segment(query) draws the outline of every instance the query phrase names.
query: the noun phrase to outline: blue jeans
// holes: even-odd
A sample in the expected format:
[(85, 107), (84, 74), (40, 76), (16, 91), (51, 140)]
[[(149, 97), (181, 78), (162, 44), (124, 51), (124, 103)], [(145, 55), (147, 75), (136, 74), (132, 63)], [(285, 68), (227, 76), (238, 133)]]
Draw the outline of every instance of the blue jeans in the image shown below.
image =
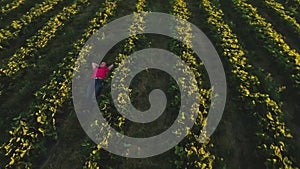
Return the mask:
[[(103, 86), (104, 79), (92, 79), (89, 84), (87, 89), (87, 93), (86, 97), (89, 99), (91, 99), (97, 97), (99, 95), (101, 90)], [(94, 89), (96, 90), (93, 90), (93, 86), (94, 84)]]

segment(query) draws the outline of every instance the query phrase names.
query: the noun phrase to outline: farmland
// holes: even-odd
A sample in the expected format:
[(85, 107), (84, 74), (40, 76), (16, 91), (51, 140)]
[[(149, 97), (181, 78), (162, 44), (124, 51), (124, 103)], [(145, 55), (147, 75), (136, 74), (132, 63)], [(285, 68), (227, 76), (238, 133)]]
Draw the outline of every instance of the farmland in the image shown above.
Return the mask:
[[(300, 168), (300, 103), (300, 0), (223, 0), (107, 0), (100, 1), (86, 0), (44, 0), (40, 1), (24, 0), (0, 0), (0, 134), (0, 168), (41, 168), (45, 169), (70, 168), (138, 169), (145, 168), (175, 169), (234, 168), (262, 168), (275, 169)], [(114, 67), (105, 80), (104, 86), (98, 99), (98, 105), (104, 117), (115, 130), (133, 137), (150, 137), (161, 133), (172, 125), (178, 114), (184, 119), (184, 112), (178, 112), (181, 100), (178, 85), (170, 75), (163, 71), (155, 69), (144, 70), (134, 77), (128, 90), (125, 86), (119, 90), (130, 91), (130, 100), (124, 99), (122, 95), (118, 95), (118, 104), (131, 103), (138, 109), (144, 111), (151, 107), (147, 97), (152, 90), (158, 88), (164, 91), (168, 100), (164, 113), (153, 122), (136, 124), (119, 114), (111, 97), (111, 82), (117, 68), (133, 53), (148, 48), (161, 48), (176, 54), (189, 68), (194, 75), (199, 90), (198, 94), (200, 99), (194, 126), (183, 140), (173, 148), (161, 154), (145, 158), (131, 158), (119, 156), (109, 152), (103, 147), (94, 143), (83, 130), (76, 114), (73, 103), (72, 86), (73, 73), (77, 71), (80, 52), (90, 37), (99, 29), (119, 18), (133, 13), (135, 17), (128, 31), (130, 36), (115, 45), (103, 59)], [(152, 12), (166, 13), (188, 21), (201, 29), (213, 44), (221, 60), (225, 71), (227, 86), (227, 100), (222, 118), (216, 130), (207, 142), (201, 143), (196, 139), (201, 135), (200, 130), (205, 126), (211, 102), (213, 89), (205, 66), (193, 50), (191, 25), (179, 22), (172, 30), (181, 41), (166, 36), (154, 34), (135, 34), (146, 30), (146, 16)], [(194, 80), (182, 78), (180, 84), (188, 84)], [(126, 77), (131, 70), (121, 71), (121, 77)], [(180, 65), (172, 65), (177, 70), (181, 70)], [(185, 87), (184, 90), (197, 91), (193, 88)], [(175, 134), (183, 131), (178, 129)]]

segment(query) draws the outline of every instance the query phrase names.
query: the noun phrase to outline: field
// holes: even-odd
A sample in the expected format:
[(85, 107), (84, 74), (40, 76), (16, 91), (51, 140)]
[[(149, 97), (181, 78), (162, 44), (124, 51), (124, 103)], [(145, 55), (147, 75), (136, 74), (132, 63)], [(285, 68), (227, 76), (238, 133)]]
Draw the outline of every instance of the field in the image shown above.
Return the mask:
[[(255, 168), (280, 169), (292, 169), (300, 168), (300, 39), (300, 0), (223, 0), (104, 0), (100, 1), (90, 0), (0, 0), (0, 163), (0, 168), (14, 168), (19, 169), (28, 168), (56, 169), (60, 168), (131, 169), (199, 169), (211, 168), (222, 169), (251, 169)], [(108, 63), (115, 66), (109, 74), (98, 100), (98, 104), (104, 117), (114, 129), (131, 137), (149, 137), (159, 134), (170, 127), (179, 113), (184, 118), (184, 112), (179, 112), (181, 100), (178, 85), (170, 75), (157, 69), (144, 70), (135, 76), (130, 85), (130, 101), (118, 96), (118, 101), (131, 103), (139, 110), (144, 111), (150, 108), (148, 97), (152, 90), (158, 88), (165, 92), (167, 99), (166, 108), (161, 116), (153, 122), (145, 123), (134, 123), (119, 114), (111, 97), (111, 82), (115, 71), (127, 57), (137, 51), (148, 48), (160, 48), (174, 53), (187, 64), (194, 75), (199, 89), (200, 106), (195, 124), (188, 134), (178, 145), (163, 153), (152, 157), (142, 158), (129, 158), (113, 154), (93, 142), (82, 129), (73, 105), (72, 86), (73, 71), (77, 71), (79, 53), (88, 40), (96, 31), (112, 21), (129, 14), (134, 14), (136, 18), (128, 31), (132, 34), (114, 46), (103, 59)], [(208, 116), (213, 89), (203, 62), (197, 58), (191, 47), (190, 40), (192, 36), (190, 24), (177, 24), (173, 31), (179, 31), (176, 35), (182, 42), (163, 35), (151, 34), (134, 34), (146, 30), (144, 17), (151, 12), (160, 12), (174, 15), (193, 24), (203, 31), (217, 50), (225, 70), (227, 85), (227, 98), (224, 112), (218, 127), (208, 141), (201, 143), (197, 140)], [(187, 84), (192, 80), (182, 78), (181, 84)], [(121, 75), (125, 78), (129, 73), (125, 71)], [(172, 65), (177, 69), (181, 68), (177, 65)]]

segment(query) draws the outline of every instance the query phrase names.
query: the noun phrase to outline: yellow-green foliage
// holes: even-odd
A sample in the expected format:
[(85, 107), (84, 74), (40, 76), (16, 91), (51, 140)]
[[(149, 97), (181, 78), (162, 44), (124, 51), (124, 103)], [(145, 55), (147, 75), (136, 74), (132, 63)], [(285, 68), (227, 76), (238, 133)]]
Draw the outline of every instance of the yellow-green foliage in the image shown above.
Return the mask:
[(46, 0), (41, 3), (36, 5), (29, 10), (26, 14), (22, 15), (19, 19), (15, 20), (12, 21), (10, 25), (3, 29), (0, 29), (0, 48), (0, 49), (4, 48), (1, 45), (5, 40), (10, 40), (8, 39), (16, 38), (20, 32), (23, 27), (30, 24), (31, 22), (44, 14), (49, 11), (53, 9), (58, 3), (62, 1), (63, 0)]
[[(70, 99), (71, 83), (77, 55), (81, 48), (85, 43), (86, 39), (90, 37), (91, 33), (99, 28), (99, 20), (107, 20), (109, 16), (112, 16), (115, 9), (117, 1), (111, 1), (107, 0), (104, 4), (104, 11), (101, 7), (100, 12), (96, 12), (96, 23), (94, 18), (90, 26), (82, 36), (82, 38), (73, 44), (74, 48), (74, 51), (70, 52), (59, 65), (59, 69), (55, 71), (50, 75), (51, 79), (49, 83), (43, 86), (40, 90), (35, 93), (36, 99), (35, 103), (29, 111), (28, 116), (16, 118), (13, 127), (9, 132), (11, 134), (9, 141), (0, 147), (6, 151), (5, 158), (10, 160), (7, 164), (3, 164), (7, 167), (15, 167), (19, 165), (25, 168), (31, 168), (30, 153), (33, 149), (40, 149), (38, 145), (43, 143), (47, 138), (57, 139), (57, 136), (55, 124), (55, 116), (57, 111), (66, 100)], [(73, 4), (73, 8), (64, 11), (68, 11), (72, 12), (75, 6)], [(88, 1), (81, 1), (86, 3)], [(74, 3), (80, 2), (78, 1)]]
[(300, 84), (300, 54), (296, 50), (291, 48), (285, 41), (282, 35), (273, 28), (272, 24), (267, 22), (263, 17), (259, 15), (256, 8), (249, 4), (244, 0), (232, 0), (235, 10), (237, 10), (245, 20), (248, 24), (251, 29), (255, 30), (256, 34), (255, 35), (264, 42), (264, 47), (268, 50), (281, 66), (285, 68), (285, 71), (289, 73), (290, 78), (293, 80), (296, 87), (299, 88)]
[(211, 4), (209, 0), (203, 0), (202, 5), (208, 16), (208, 22), (213, 30), (217, 33), (217, 38), (222, 47), (224, 56), (228, 57), (233, 69), (232, 72), (236, 78), (240, 81), (239, 90), (243, 97), (247, 98), (252, 105), (251, 108), (252, 114), (256, 111), (254, 107), (260, 104), (264, 105), (265, 110), (255, 114), (259, 124), (262, 129), (257, 134), (260, 138), (261, 141), (258, 146), (266, 155), (265, 163), (267, 168), (293, 168), (293, 165), (284, 143), (288, 139), (292, 137), (284, 122), (282, 122), (281, 117), (283, 113), (278, 103), (270, 98), (269, 94), (265, 94), (257, 91), (256, 86), (262, 85), (256, 75), (250, 72), (252, 67), (252, 65), (248, 63), (245, 56), (245, 52), (239, 43), (237, 36), (232, 31), (228, 24), (225, 23), (223, 19), (223, 14), (222, 10)]
[(6, 4), (6, 5), (1, 7), (0, 9), (0, 13), (5, 14), (6, 14), (17, 8), (21, 5), (24, 4), (25, 0), (15, 0), (10, 3)]
[(0, 71), (8, 76), (12, 76), (14, 75), (19, 71), (29, 66), (26, 60), (28, 56), (29, 57), (37, 57), (36, 53), (39, 49), (44, 48), (53, 37), (55, 37), (57, 31), (60, 27), (65, 26), (63, 22), (68, 20), (72, 17), (70, 16), (77, 14), (80, 10), (82, 6), (88, 2), (87, 0), (78, 0), (70, 6), (66, 7), (64, 7), (62, 11), (55, 16), (50, 19), (42, 28), (43, 29), (38, 30), (37, 34), (26, 40), (27, 44), (23, 47), (22, 47), (15, 53), (10, 57), (6, 67), (5, 68), (1, 68)]

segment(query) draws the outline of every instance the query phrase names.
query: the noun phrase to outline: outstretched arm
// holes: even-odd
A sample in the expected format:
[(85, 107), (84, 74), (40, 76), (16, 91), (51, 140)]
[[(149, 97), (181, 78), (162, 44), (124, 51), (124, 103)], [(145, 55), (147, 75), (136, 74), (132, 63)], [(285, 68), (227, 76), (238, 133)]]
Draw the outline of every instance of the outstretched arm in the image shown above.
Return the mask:
[(114, 65), (112, 63), (108, 68), (110, 71), (112, 69)]
[(92, 62), (92, 68), (94, 69), (100, 66), (96, 63)]

